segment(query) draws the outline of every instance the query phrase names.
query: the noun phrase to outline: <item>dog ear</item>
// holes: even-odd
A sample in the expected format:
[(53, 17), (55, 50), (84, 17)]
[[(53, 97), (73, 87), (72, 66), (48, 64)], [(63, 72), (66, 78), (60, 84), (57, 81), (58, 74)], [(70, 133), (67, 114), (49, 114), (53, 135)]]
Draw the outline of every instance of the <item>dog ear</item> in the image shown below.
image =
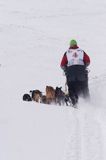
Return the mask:
[(62, 87), (59, 88), (62, 89)]

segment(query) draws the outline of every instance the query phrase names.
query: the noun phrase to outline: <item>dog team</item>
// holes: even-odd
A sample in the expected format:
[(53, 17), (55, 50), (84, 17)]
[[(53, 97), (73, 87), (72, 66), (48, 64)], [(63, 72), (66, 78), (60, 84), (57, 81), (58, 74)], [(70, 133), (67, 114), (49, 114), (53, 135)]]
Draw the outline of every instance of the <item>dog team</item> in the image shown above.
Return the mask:
[(30, 94), (24, 94), (23, 96), (23, 100), (26, 101), (34, 101), (39, 103), (48, 104), (54, 104), (58, 105), (62, 106), (60, 105), (65, 105), (67, 106), (71, 104), (71, 101), (68, 94), (62, 91), (62, 87), (56, 87), (55, 89), (51, 86), (46, 86), (45, 93), (45, 94), (44, 96), (40, 90), (32, 90), (31, 89)]

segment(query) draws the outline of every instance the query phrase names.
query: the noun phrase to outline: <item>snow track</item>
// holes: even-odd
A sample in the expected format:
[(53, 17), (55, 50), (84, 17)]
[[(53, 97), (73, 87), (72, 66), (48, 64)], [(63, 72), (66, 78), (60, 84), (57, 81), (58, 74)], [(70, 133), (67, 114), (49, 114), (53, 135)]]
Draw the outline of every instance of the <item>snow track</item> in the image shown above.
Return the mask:
[(65, 160), (103, 160), (103, 152), (104, 152), (102, 135), (101, 126), (97, 119), (95, 119), (95, 114), (91, 112), (95, 112), (94, 111), (93, 109), (88, 109), (89, 106), (85, 105), (86, 109), (86, 111), (82, 110), (82, 108), (80, 109), (69, 113), (68, 129), (68, 133), (66, 145), (65, 152)]
[[(84, 144), (82, 145), (84, 145), (83, 148), (83, 152), (84, 152), (85, 149), (85, 153), (83, 153), (83, 155), (85, 160), (103, 160), (103, 144), (102, 140), (101, 136), (102, 138), (101, 128), (99, 124), (93, 119), (94, 118), (89, 119), (87, 116), (84, 124), (83, 133), (83, 135), (82, 136)], [(88, 120), (86, 119), (88, 118)]]
[(70, 112), (68, 116), (69, 120), (68, 118), (68, 134), (66, 146), (65, 156), (65, 160), (69, 160), (71, 159), (76, 160), (80, 159), (81, 147), (81, 141), (79, 131), (79, 127), (80, 127), (78, 119), (76, 116), (76, 112), (75, 114), (76, 111), (72, 111), (74, 112)]
[[(81, 142), (83, 154), (82, 155), (82, 159), (87, 160), (101, 160), (99, 159), (103, 160), (103, 141), (102, 137), (101, 126), (97, 119), (94, 117), (96, 117), (95, 114), (95, 110), (93, 109), (87, 109), (86, 112), (84, 112), (79, 118), (80, 124)], [(86, 106), (86, 105), (84, 106), (88, 108), (90, 106)], [(97, 112), (96, 114), (98, 114)]]

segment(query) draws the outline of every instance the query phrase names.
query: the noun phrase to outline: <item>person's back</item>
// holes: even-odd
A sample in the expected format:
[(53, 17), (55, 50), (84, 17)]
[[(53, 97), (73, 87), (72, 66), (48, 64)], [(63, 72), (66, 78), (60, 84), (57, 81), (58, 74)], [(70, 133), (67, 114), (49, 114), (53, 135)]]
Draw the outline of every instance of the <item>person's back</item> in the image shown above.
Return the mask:
[(71, 40), (70, 43), (70, 47), (65, 53), (62, 59), (61, 64), (61, 68), (65, 71), (67, 79), (67, 82), (69, 93), (71, 99), (73, 104), (75, 104), (77, 102), (78, 98), (78, 94), (82, 91), (85, 97), (86, 95), (87, 97), (89, 91), (88, 86), (88, 77), (86, 68), (90, 63), (90, 59), (88, 55), (81, 49), (77, 46), (77, 42), (75, 40)]

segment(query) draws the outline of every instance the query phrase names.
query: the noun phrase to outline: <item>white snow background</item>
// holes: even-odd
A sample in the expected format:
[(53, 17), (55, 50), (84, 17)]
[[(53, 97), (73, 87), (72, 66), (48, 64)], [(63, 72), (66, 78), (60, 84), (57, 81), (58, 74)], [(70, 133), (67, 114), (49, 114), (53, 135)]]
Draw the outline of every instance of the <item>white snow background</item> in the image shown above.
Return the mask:
[[(0, 79), (0, 160), (106, 160), (106, 102), (105, 98), (106, 84), (106, 0), (100, 0), (44, 0), (0, 0)], [(69, 42), (72, 38), (76, 39), (80, 48), (81, 48), (90, 56), (91, 60), (89, 79), (89, 83), (91, 98), (91, 102), (86, 102), (80, 98), (78, 109), (75, 109), (71, 107), (39, 104), (34, 102), (23, 102), (22, 99), (23, 94), (28, 92), (33, 89), (40, 89), (44, 94), (46, 85), (50, 85), (54, 87), (58, 86), (62, 86), (64, 91), (65, 78), (60, 67), (60, 62), (63, 55), (69, 46)]]

